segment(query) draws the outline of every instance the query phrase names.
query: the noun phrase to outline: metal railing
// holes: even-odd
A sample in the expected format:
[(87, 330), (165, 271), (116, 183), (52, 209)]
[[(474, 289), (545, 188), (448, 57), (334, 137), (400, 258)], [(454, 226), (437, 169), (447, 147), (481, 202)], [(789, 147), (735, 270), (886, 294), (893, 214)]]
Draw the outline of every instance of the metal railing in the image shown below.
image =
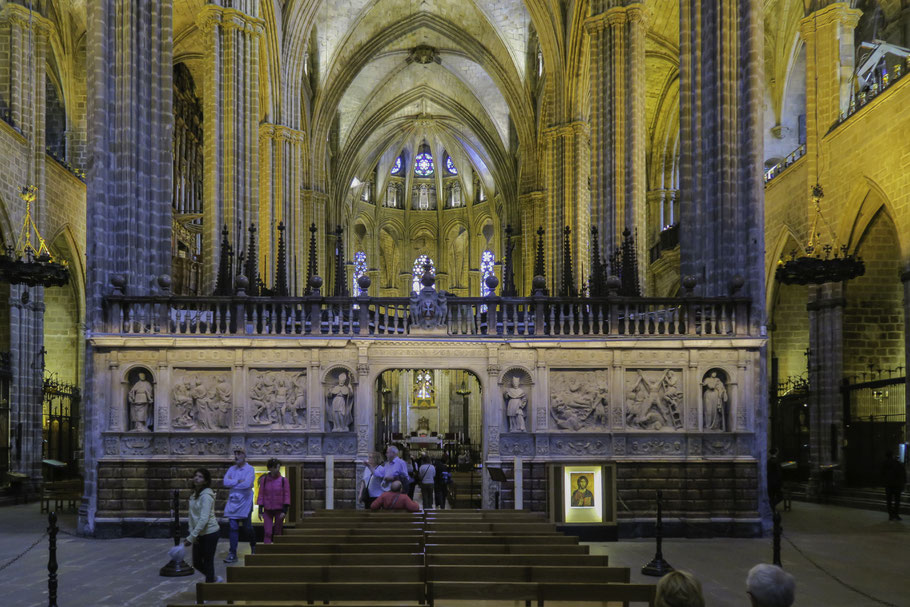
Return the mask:
[[(136, 335), (218, 336), (402, 336), (414, 334), (418, 320), (412, 316), (410, 299), (402, 297), (234, 297), (142, 296), (111, 295), (105, 299), (102, 333)], [(750, 300), (738, 297), (691, 297), (667, 298), (611, 297), (602, 298), (564, 297), (450, 297), (438, 332), (453, 336), (491, 337), (614, 336), (632, 337), (713, 336), (750, 336)]]

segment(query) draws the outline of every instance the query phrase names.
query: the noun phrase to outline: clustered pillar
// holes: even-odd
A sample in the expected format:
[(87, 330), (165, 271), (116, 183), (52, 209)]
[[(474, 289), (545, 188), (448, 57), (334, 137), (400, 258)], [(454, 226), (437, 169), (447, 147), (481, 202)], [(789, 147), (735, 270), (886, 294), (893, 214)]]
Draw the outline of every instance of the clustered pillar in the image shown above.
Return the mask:
[(233, 1), (233, 7), (206, 4), (196, 19), (204, 41), (204, 77), (203, 92), (205, 177), (204, 188), (205, 226), (203, 292), (213, 292), (220, 253), (221, 229), (226, 224), (236, 252), (243, 249), (247, 231), (251, 224), (258, 224), (259, 202), (259, 78), (259, 44), (265, 28), (264, 21), (258, 17), (259, 0)]
[(645, 39), (647, 24), (643, 3), (636, 1), (603, 10), (603, 0), (595, 3), (595, 11), (602, 10), (585, 22), (590, 41), (592, 106), (591, 111), (591, 210), (597, 226), (603, 254), (608, 257), (622, 242), (622, 231), (627, 228), (635, 235), (640, 276), (646, 275), (646, 210), (645, 206), (646, 166), (645, 87)]

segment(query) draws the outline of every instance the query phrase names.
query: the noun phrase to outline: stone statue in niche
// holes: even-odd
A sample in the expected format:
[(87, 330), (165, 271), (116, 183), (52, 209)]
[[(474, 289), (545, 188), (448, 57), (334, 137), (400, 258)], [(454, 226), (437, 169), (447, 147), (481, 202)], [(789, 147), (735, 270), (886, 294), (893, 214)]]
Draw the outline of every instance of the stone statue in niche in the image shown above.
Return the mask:
[(304, 373), (282, 372), (260, 372), (253, 375), (249, 396), (253, 404), (253, 409), (250, 414), (249, 426), (274, 426), (282, 428), (301, 428), (306, 418), (306, 377)]
[(679, 382), (678, 372), (671, 369), (661, 371), (651, 371), (638, 369), (631, 380), (631, 388), (627, 391), (626, 411), (626, 422), (629, 426), (646, 430), (681, 429), (683, 425), (682, 410), (682, 392)]
[(596, 431), (605, 429), (607, 422), (607, 401), (608, 396), (605, 372), (562, 371), (551, 374), (551, 396), (550, 413), (559, 429), (574, 431)]
[(212, 377), (201, 377), (199, 373), (176, 379), (172, 394), (174, 412), (172, 425), (176, 428), (184, 428), (194, 430), (217, 430), (229, 428), (232, 406), (232, 389), (229, 375), (223, 374)]
[(526, 422), (528, 403), (528, 397), (526, 392), (521, 386), (521, 378), (518, 374), (511, 376), (510, 387), (504, 392), (504, 397), (510, 432), (523, 432), (527, 431)]
[(130, 431), (137, 432), (149, 432), (149, 419), (154, 401), (154, 392), (152, 384), (147, 380), (146, 372), (139, 372), (136, 380), (133, 384), (128, 393), (128, 398), (130, 425)]
[(336, 385), (332, 386), (328, 391), (330, 419), (332, 425), (331, 432), (346, 432), (350, 430), (353, 419), (354, 390), (349, 381), (347, 372), (342, 371), (338, 375)]
[(726, 412), (728, 400), (728, 394), (726, 388), (726, 375), (723, 371), (711, 370), (703, 379), (701, 384), (702, 390), (704, 413), (704, 430), (726, 431), (727, 427), (726, 420)]

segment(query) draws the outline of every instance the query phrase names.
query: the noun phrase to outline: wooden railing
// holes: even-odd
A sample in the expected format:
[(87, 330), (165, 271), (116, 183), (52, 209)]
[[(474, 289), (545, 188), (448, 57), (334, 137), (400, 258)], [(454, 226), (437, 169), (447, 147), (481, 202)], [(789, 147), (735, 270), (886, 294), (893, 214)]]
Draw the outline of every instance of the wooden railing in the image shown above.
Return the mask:
[[(136, 335), (221, 336), (405, 336), (413, 333), (415, 322), (410, 313), (410, 299), (401, 297), (365, 298), (339, 297), (213, 297), (112, 295), (105, 299), (102, 333)], [(509, 337), (599, 336), (649, 337), (692, 336), (750, 336), (750, 301), (745, 298), (705, 298), (701, 297), (657, 298), (457, 297), (449, 296), (442, 330), (446, 335), (496, 338)]]

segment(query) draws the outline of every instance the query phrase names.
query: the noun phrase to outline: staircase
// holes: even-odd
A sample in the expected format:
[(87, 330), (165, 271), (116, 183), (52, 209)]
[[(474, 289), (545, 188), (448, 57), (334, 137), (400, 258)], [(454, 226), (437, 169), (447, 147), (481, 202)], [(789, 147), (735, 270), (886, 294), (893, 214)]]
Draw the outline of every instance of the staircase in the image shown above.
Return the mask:
[[(838, 487), (833, 493), (822, 500), (817, 500), (810, 497), (808, 493), (808, 483), (799, 483), (785, 486), (785, 492), (789, 492), (792, 499), (797, 501), (814, 502), (820, 501), (828, 504), (859, 509), (878, 511), (885, 514), (886, 504), (883, 487)], [(906, 490), (902, 495), (900, 511), (902, 515), (910, 515), (910, 495)]]

